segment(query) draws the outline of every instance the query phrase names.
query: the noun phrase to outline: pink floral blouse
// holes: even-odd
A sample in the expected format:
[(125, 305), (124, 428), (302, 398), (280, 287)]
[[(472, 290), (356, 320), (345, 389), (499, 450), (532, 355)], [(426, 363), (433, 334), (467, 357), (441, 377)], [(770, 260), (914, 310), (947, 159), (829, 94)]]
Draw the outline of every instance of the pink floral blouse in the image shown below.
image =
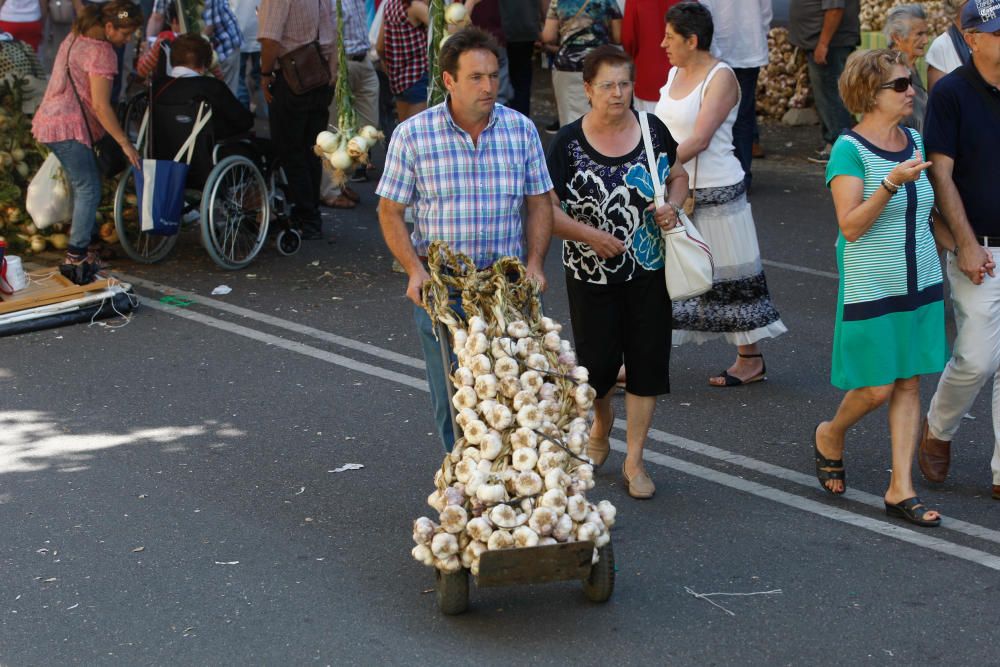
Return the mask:
[[(33, 136), (42, 143), (50, 143), (67, 140), (75, 140), (87, 146), (91, 145), (85, 123), (89, 122), (91, 132), (95, 141), (101, 138), (106, 132), (93, 111), (89, 76), (94, 75), (113, 79), (117, 72), (116, 56), (110, 43), (71, 33), (60, 45), (42, 103), (35, 114), (32, 127)], [(86, 112), (86, 118), (66, 76), (67, 55), (71, 56), (70, 73)]]

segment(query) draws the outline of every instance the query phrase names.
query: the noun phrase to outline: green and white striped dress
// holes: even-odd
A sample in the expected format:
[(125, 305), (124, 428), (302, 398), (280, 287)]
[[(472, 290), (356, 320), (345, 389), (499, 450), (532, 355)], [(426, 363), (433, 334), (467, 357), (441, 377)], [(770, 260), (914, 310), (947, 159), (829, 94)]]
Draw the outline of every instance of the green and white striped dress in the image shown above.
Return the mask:
[[(935, 198), (925, 172), (917, 180), (906, 184), (891, 199), (870, 229), (858, 241), (848, 242), (841, 233), (836, 246), (840, 278), (831, 372), (831, 383), (844, 390), (890, 384), (896, 380), (942, 371), (947, 359), (945, 336), (942, 273), (931, 229), (930, 212)], [(865, 201), (881, 187), (882, 180), (900, 163), (914, 158), (918, 149), (923, 156), (923, 140), (914, 129), (902, 128), (909, 138), (907, 148), (897, 152), (884, 151), (851, 130), (839, 137), (832, 150), (826, 173), (827, 184), (841, 174), (863, 179)]]

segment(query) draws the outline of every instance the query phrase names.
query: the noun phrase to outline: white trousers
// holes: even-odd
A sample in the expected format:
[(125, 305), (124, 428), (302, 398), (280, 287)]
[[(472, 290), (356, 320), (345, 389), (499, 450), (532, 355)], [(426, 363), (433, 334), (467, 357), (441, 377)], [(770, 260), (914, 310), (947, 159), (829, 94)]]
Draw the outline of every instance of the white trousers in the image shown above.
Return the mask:
[[(991, 462), (992, 484), (1000, 484), (1000, 366), (1000, 274), (993, 278), (987, 275), (981, 285), (974, 285), (959, 269), (956, 257), (947, 252), (947, 269), (956, 319), (957, 333), (952, 356), (942, 374), (928, 411), (929, 434), (935, 438), (951, 442), (959, 429), (963, 416), (967, 413), (986, 381), (993, 377), (992, 416), (994, 439), (994, 450)], [(1000, 262), (1000, 248), (990, 248), (994, 261)]]
[(560, 126), (564, 126), (576, 120), (590, 110), (590, 104), (583, 87), (583, 79), (582, 72), (570, 72), (558, 70), (553, 68), (552, 73), (553, 86), (556, 100)]
[[(370, 59), (366, 57), (363, 61), (348, 60), (348, 78), (349, 86), (354, 97), (354, 106), (357, 116), (358, 129), (367, 125), (378, 127), (379, 78)], [(322, 172), (320, 190), (321, 198), (336, 196), (341, 190), (335, 186), (325, 168)], [(333, 99), (329, 108), (329, 121), (330, 125), (336, 125), (338, 118), (338, 107), (337, 100)]]

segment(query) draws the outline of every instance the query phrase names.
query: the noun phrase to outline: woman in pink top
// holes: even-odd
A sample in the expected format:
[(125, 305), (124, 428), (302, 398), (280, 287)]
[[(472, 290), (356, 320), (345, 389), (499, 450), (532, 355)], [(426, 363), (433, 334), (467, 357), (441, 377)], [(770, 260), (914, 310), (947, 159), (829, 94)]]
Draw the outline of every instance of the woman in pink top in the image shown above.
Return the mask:
[(117, 120), (110, 100), (112, 81), (117, 71), (116, 56), (112, 46), (124, 45), (142, 24), (141, 9), (129, 0), (112, 0), (104, 4), (87, 6), (74, 22), (72, 31), (59, 47), (50, 81), (33, 121), (33, 135), (40, 142), (45, 144), (60, 160), (73, 191), (73, 216), (67, 253), (59, 271), (78, 285), (92, 282), (102, 267), (92, 240), (96, 231), (96, 213), (100, 201), (102, 178), (91, 143), (108, 133), (120, 144), (129, 162), (137, 168), (141, 167), (139, 155)]

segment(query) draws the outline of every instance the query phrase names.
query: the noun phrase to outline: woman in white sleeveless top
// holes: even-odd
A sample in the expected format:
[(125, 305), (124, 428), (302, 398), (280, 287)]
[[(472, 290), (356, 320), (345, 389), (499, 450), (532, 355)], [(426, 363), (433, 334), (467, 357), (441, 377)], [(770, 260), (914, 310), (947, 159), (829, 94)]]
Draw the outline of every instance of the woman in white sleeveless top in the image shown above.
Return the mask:
[(731, 68), (710, 55), (713, 28), (710, 10), (695, 2), (684, 2), (669, 9), (663, 45), (673, 65), (655, 111), (678, 142), (677, 160), (683, 163), (696, 193), (696, 208), (691, 220), (712, 248), (715, 269), (713, 289), (697, 298), (673, 302), (673, 343), (700, 342), (721, 337), (738, 348), (735, 362), (708, 381), (713, 386), (730, 387), (765, 379), (766, 367), (757, 343), (760, 339), (778, 336), (787, 331), (770, 299), (762, 267), (753, 218), (746, 197), (743, 170), (733, 151), (732, 127), (738, 111), (739, 85)]

